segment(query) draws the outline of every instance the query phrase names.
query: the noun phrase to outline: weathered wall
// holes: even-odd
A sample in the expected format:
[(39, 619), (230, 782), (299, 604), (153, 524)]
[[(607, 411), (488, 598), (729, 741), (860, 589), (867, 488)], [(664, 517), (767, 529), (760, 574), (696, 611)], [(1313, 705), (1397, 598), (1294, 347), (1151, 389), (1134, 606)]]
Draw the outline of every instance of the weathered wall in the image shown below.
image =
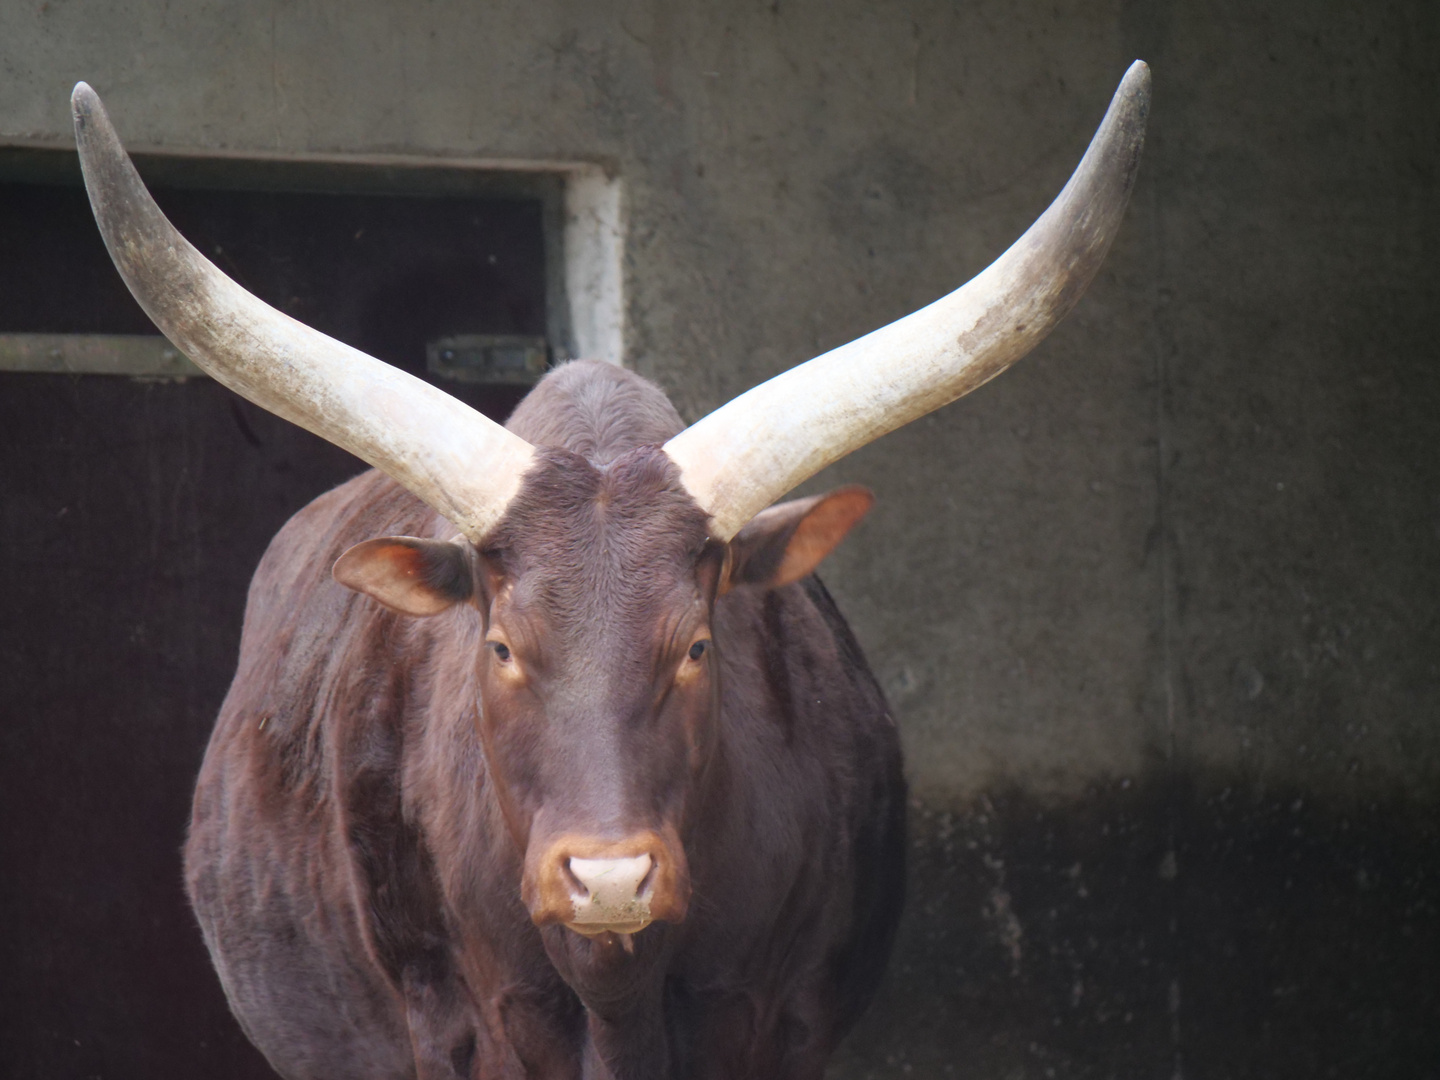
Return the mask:
[(839, 1066), (844, 1076), (909, 1070), (997, 1075), (1314, 1075), (1354, 1054), (1345, 1074), (1412, 1075), (1439, 1060), (1440, 998), (1413, 958), (1438, 947), (1436, 806), (1440, 795), (1440, 492), (1436, 169), (1440, 126), (1440, 8), (1426, 3), (1153, 2), (635, 3), (103, 3), (55, 1), (0, 7), (0, 137), (67, 142), (69, 86), (90, 80), (131, 143), (253, 151), (335, 151), (598, 160), (626, 183), (629, 363), (665, 385), (692, 419), (763, 378), (909, 311), (965, 280), (1016, 237), (1064, 183), (1130, 59), (1145, 57), (1156, 74), (1151, 140), (1131, 215), (1104, 271), (1071, 319), (1024, 364), (975, 395), (843, 461), (813, 485), (863, 481), (879, 492), (879, 507), (826, 572), (900, 714), (917, 803), (914, 902), (889, 990)]

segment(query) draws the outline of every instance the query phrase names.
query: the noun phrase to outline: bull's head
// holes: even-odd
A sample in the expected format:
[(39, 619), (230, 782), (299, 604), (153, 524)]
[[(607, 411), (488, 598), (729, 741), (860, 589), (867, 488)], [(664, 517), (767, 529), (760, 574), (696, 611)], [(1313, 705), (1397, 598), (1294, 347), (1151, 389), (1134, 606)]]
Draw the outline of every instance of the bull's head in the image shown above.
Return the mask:
[(1032, 349), (1076, 302), (1104, 257), (1121, 219), (1137, 169), (1148, 105), (1148, 69), (1139, 61), (1130, 69), (1079, 168), (1051, 207), (1002, 257), (963, 287), (922, 310), (758, 386), (684, 431), (667, 404), (656, 406), (652, 433), (602, 460), (553, 446), (529, 402), (504, 429), (438, 389), (304, 326), (265, 305), (227, 278), (174, 230), (147, 194), (92, 90), (80, 83), (73, 99), (77, 139), (94, 212), (112, 256), (136, 298), (169, 339), (223, 384), (383, 469), (457, 527), (455, 541), (387, 536), (351, 548), (335, 566), (336, 579), (409, 616), (431, 616), (459, 604), (473, 604), (483, 628), (474, 658), (483, 706), (480, 735), (506, 823), (524, 859), (523, 897), (536, 924), (562, 923), (587, 936), (633, 933), (654, 920), (682, 921), (690, 898), (684, 839), (714, 746), (718, 693), (716, 598), (731, 588), (771, 588), (806, 576), (870, 507), (870, 495), (856, 488), (773, 507), (773, 502), (837, 458), (981, 385)]
[[(690, 895), (685, 843), (715, 746), (718, 689), (715, 599), (733, 587), (757, 591), (790, 583), (808, 574), (872, 505), (868, 491), (854, 487), (773, 507), (755, 516), (729, 543), (718, 540), (660, 444), (682, 425), (658, 391), (650, 391), (659, 437), (628, 439), (634, 444), (599, 460), (552, 448), (541, 449), (504, 517), (480, 543), (387, 536), (352, 547), (335, 565), (335, 578), (403, 613), (422, 617), (465, 602), (478, 608), (484, 640), (475, 661), (483, 707), (478, 718), (490, 776), (518, 851), (524, 852), (523, 897), (536, 924), (561, 923), (586, 936), (635, 933), (654, 920), (682, 921)], [(579, 386), (593, 395), (609, 370), (621, 391), (644, 392), (607, 365), (572, 365), (551, 376), (519, 408), (510, 426), (528, 432)]]

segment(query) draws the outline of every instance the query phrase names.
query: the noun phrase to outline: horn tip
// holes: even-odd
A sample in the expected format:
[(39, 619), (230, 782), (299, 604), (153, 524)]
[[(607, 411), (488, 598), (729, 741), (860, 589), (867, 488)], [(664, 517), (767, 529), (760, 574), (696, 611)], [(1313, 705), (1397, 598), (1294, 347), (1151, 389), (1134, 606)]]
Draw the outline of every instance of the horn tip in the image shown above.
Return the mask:
[(1148, 99), (1151, 85), (1151, 71), (1149, 65), (1141, 59), (1135, 59), (1129, 67), (1121, 83), (1120, 92), (1128, 97), (1143, 97)]
[(88, 83), (82, 80), (76, 83), (71, 96), (72, 111), (78, 120), (90, 112), (99, 101), (98, 95)]
[(97, 123), (103, 128), (106, 123), (106, 114), (99, 96), (88, 83), (81, 81), (74, 86), (71, 97), (72, 118), (76, 132), (77, 142), (88, 128)]

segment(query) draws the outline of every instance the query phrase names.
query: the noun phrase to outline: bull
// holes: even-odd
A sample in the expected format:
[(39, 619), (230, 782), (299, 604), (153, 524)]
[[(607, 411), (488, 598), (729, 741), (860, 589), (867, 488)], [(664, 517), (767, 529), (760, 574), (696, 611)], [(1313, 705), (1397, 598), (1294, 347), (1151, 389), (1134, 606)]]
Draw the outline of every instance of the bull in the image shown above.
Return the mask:
[(905, 788), (895, 722), (851, 632), (813, 570), (872, 506), (871, 493), (854, 487), (776, 505), (776, 500), (844, 454), (982, 384), (1029, 351), (1077, 301), (1115, 236), (1137, 170), (1148, 103), (1148, 69), (1134, 64), (1080, 165), (1058, 199), (1010, 250), (971, 282), (923, 310), (774, 378), (687, 428), (661, 390), (617, 366), (576, 361), (545, 377), (502, 428), (437, 389), (287, 318), (232, 283), (175, 231), (149, 197), (92, 89), (79, 83), (71, 100), (81, 161), (96, 220), (119, 271), (146, 312), (178, 347), (230, 388), (376, 466), (299, 511), (270, 544), (249, 589), (239, 663), (200, 772), (184, 856), (187, 890), (230, 1005), (247, 1035), (286, 1078), (815, 1078), (875, 992), (891, 947), (904, 893)]

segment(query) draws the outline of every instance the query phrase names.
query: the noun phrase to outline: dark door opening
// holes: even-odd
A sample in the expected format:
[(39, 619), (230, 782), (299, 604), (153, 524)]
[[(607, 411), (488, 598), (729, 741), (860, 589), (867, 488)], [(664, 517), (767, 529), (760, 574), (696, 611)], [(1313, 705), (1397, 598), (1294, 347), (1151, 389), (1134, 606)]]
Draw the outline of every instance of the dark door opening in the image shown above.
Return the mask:
[[(241, 400), (209, 379), (169, 380), (0, 372), (0, 529), (7, 570), (0, 628), (0, 935), (6, 960), (0, 973), (0, 1072), (15, 1077), (271, 1076), (230, 1016), (182, 892), (179, 856), (195, 773), (234, 665), (248, 579), (270, 538), (291, 513), (365, 466), (355, 458)], [(509, 414), (524, 388), (440, 380), (427, 374), (426, 345), (445, 338), (546, 337), (546, 210), (542, 199), (159, 189), (155, 196), (183, 233), (242, 285), (295, 318), (438, 385), (499, 420)], [(0, 334), (154, 334), (111, 266), (79, 186), (0, 183)]]

